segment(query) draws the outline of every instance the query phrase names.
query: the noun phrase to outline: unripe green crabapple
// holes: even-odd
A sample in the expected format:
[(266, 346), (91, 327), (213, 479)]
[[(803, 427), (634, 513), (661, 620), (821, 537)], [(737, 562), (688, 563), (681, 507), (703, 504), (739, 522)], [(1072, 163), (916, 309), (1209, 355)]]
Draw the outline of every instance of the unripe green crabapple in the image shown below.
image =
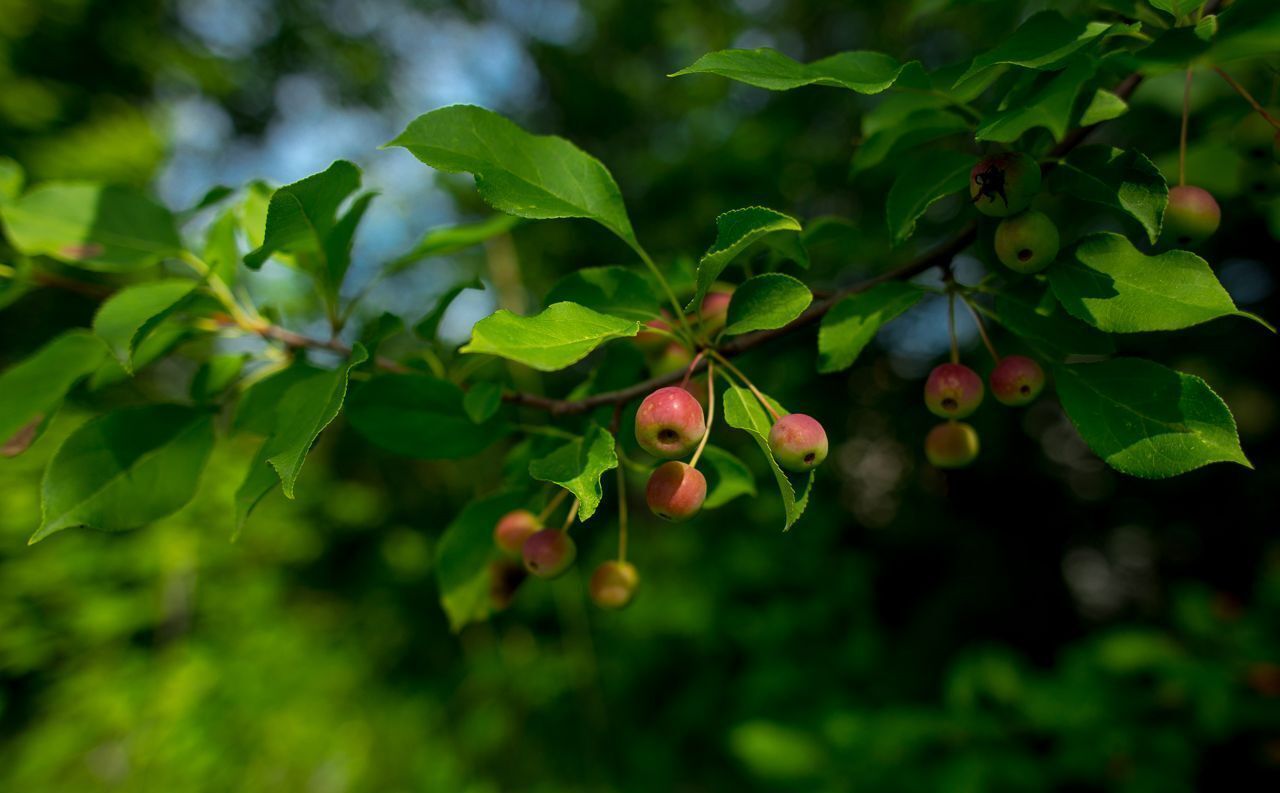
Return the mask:
[(1000, 223), (995, 231), (994, 246), (998, 258), (1007, 267), (1017, 272), (1027, 274), (1038, 272), (1049, 266), (1057, 257), (1060, 247), (1060, 237), (1057, 227), (1046, 214), (1033, 210), (1029, 210), (1015, 216), (1007, 218)]
[(931, 464), (939, 468), (961, 468), (969, 465), (977, 458), (979, 451), (978, 435), (972, 426), (964, 422), (948, 421), (934, 427), (928, 434), (925, 441), (926, 457)]

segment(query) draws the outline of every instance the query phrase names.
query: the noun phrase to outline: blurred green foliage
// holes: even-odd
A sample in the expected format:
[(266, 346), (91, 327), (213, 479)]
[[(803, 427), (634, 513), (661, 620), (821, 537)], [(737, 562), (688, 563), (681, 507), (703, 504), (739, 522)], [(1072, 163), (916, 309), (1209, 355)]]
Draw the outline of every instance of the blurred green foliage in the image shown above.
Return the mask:
[[(203, 476), (200, 497), (174, 517), (127, 535), (68, 532), (28, 549), (39, 515), (39, 469), (82, 416), (66, 410), (27, 455), (0, 461), (0, 789), (28, 791), (659, 791), (1176, 791), (1273, 789), (1280, 784), (1280, 547), (1276, 544), (1277, 422), (1275, 340), (1240, 345), (1221, 325), (1140, 341), (1147, 353), (1212, 380), (1233, 408), (1256, 471), (1207, 470), (1175, 483), (1121, 480), (1087, 454), (1052, 403), (1013, 418), (978, 417), (985, 462), (948, 479), (919, 464), (913, 447), (931, 421), (917, 406), (921, 362), (940, 350), (905, 338), (929, 332), (919, 321), (840, 377), (814, 380), (812, 344), (786, 341), (741, 363), (785, 401), (823, 418), (837, 440), (804, 523), (783, 537), (777, 498), (741, 499), (694, 526), (636, 525), (633, 555), (644, 582), (635, 606), (616, 615), (587, 609), (581, 575), (525, 586), (511, 611), (453, 636), (438, 604), (431, 562), (441, 530), (502, 464), (495, 451), (473, 466), (409, 462), (372, 450), (342, 424), (322, 437), (291, 502), (269, 497), (239, 542), (231, 544), (233, 494), (253, 449), (224, 443)], [(874, 168), (851, 191), (847, 166), (867, 101), (818, 88), (774, 96), (711, 78), (664, 78), (710, 49), (768, 43), (810, 57), (863, 46), (945, 65), (985, 48), (1041, 4), (1003, 0), (830, 3), (817, 0), (512, 2), (331, 3), (326, 0), (0, 0), (0, 154), (17, 158), (33, 178), (90, 177), (143, 185), (171, 176), (186, 150), (170, 111), (193, 96), (220, 109), (229, 125), (218, 146), (246, 152), (279, 131), (297, 74), (317, 75), (343, 114), (416, 115), (396, 86), (426, 77), (359, 20), (408, 10), (515, 60), (492, 80), (528, 87), (494, 102), (535, 128), (564, 134), (611, 166), (638, 228), (656, 251), (701, 250), (720, 211), (759, 202), (808, 218), (836, 212), (860, 220), (813, 257), (818, 280), (854, 277), (888, 247), (879, 202), (861, 202), (890, 181)], [(1246, 111), (1222, 84), (1196, 82), (1190, 166), (1222, 199), (1228, 220), (1211, 253), (1242, 307), (1276, 318), (1277, 207), (1226, 141)], [(567, 269), (617, 261), (619, 245), (585, 224), (524, 224), (513, 232), (531, 304)], [(88, 325), (96, 298), (41, 289), (0, 314), (0, 356), (7, 365), (64, 327)], [(1152, 79), (1109, 135), (1148, 138), (1160, 167), (1173, 173), (1182, 75)], [(129, 383), (108, 372), (97, 400), (120, 405), (161, 389), (160, 376)], [(607, 518), (583, 533), (581, 571), (613, 552), (613, 525)], [(252, 20), (242, 38), (213, 35), (200, 21), (221, 14)], [(423, 188), (471, 213), (476, 199), (446, 178)], [(448, 66), (444, 54), (425, 63), (460, 81), (483, 69), (483, 56)], [(375, 161), (375, 138), (356, 154)], [(1086, 3), (1052, 3), (1066, 14)]]

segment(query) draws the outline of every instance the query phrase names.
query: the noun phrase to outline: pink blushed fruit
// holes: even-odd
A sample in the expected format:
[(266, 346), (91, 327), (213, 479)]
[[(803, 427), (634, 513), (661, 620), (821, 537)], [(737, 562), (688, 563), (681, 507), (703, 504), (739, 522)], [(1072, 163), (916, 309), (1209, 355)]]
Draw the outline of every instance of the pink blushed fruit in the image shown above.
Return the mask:
[(522, 554), (525, 568), (532, 574), (545, 579), (555, 578), (561, 574), (572, 564), (576, 557), (576, 546), (572, 539), (563, 531), (549, 527), (533, 534), (523, 543)]
[(804, 414), (792, 414), (781, 417), (773, 424), (769, 436), (769, 445), (775, 459), (782, 468), (795, 472), (807, 472), (824, 461), (828, 453), (828, 440), (824, 429), (818, 421)]
[(629, 563), (618, 561), (607, 561), (597, 567), (590, 578), (588, 592), (593, 602), (599, 607), (612, 610), (621, 609), (630, 603), (639, 584), (639, 577), (636, 568)]
[(498, 548), (504, 552), (513, 555), (519, 555), (526, 540), (535, 532), (542, 528), (541, 524), (533, 513), (524, 509), (517, 509), (503, 515), (496, 525), (494, 531), (494, 540)]
[(1168, 203), (1165, 214), (1162, 237), (1168, 242), (1182, 246), (1194, 245), (1206, 239), (1216, 231), (1221, 221), (1221, 210), (1217, 202), (1209, 192), (1198, 187), (1184, 185), (1172, 188), (1169, 192)]
[(702, 473), (684, 462), (670, 461), (660, 466), (651, 474), (646, 490), (646, 500), (651, 511), (658, 517), (675, 522), (682, 522), (691, 518), (700, 511), (706, 495), (706, 481)]
[(1024, 406), (1035, 400), (1045, 387), (1045, 374), (1041, 366), (1033, 359), (1018, 354), (1003, 357), (990, 374), (989, 381), (993, 396), (1001, 403), (1010, 406)]
[(713, 291), (706, 294), (701, 304), (700, 312), (702, 329), (709, 336), (718, 333), (726, 325), (728, 308), (732, 298), (732, 291)]
[(673, 459), (690, 453), (702, 438), (706, 430), (704, 412), (697, 399), (688, 390), (675, 386), (668, 386), (655, 391), (644, 399), (637, 412), (635, 422), (635, 435), (640, 446), (655, 456), (666, 459)]
[(938, 366), (931, 372), (925, 384), (924, 395), (926, 405), (931, 412), (943, 418), (963, 418), (973, 413), (982, 401), (984, 389), (981, 378), (970, 368), (961, 364), (947, 363)]

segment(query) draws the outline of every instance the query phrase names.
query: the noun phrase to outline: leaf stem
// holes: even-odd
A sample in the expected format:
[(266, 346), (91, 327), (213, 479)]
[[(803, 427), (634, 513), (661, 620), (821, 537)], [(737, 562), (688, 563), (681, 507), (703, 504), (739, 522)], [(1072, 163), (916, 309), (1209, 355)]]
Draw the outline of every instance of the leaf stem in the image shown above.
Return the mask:
[(632, 247), (653, 275), (658, 281), (665, 293), (674, 311), (676, 317), (685, 335), (687, 343), (692, 343), (695, 338), (693, 331), (687, 320), (685, 313), (672, 287), (645, 249), (637, 243)]
[(727, 359), (715, 349), (710, 349), (710, 355), (722, 364), (725, 368), (736, 376), (756, 397), (765, 409), (776, 421), (780, 419), (780, 415), (769, 400), (759, 391), (751, 380)]
[(259, 334), (263, 332), (266, 323), (255, 312), (251, 314), (244, 309), (224, 281), (199, 257), (188, 251), (183, 251), (180, 258), (199, 275), (213, 294), (226, 309), (237, 325), (246, 330)]
[[(574, 522), (579, 506), (579, 499), (575, 497), (571, 504), (565, 520), (560, 530), (563, 532), (567, 533)], [(563, 491), (567, 493), (569, 491)]]
[(686, 369), (684, 376), (680, 384), (680, 388), (687, 388), (693, 372), (701, 360), (707, 353), (707, 349), (703, 349), (696, 354)]
[(973, 318), (982, 340), (988, 351), (997, 365), (1001, 359), (989, 336), (985, 323), (968, 296), (962, 294), (961, 296), (963, 303)]
[(1222, 68), (1215, 66), (1214, 71), (1218, 74), (1243, 98), (1252, 106), (1255, 111), (1259, 114), (1275, 129), (1280, 130), (1280, 121), (1270, 115), (1250, 93), (1250, 92), (1234, 79), (1226, 72)]
[(568, 495), (569, 491), (559, 487), (558, 491), (539, 514), (537, 518), (539, 524), (544, 523)]
[(714, 423), (715, 413), (714, 364), (708, 362), (708, 414), (704, 432), (697, 448), (690, 461), (689, 465), (695, 468), (706, 446)]

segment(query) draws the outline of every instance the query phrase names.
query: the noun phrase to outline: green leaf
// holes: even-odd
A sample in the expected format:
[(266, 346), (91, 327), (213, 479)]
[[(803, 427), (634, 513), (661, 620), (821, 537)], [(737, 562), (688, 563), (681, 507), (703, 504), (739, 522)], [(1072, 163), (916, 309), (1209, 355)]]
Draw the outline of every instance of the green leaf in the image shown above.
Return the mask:
[(239, 401), (232, 422), (232, 429), (267, 437), (275, 432), (277, 424), (277, 408), (287, 392), (295, 385), (305, 379), (324, 375), (325, 371), (303, 363), (296, 363), (280, 371), (263, 378), (249, 387)]
[(749, 50), (733, 49), (704, 54), (694, 64), (668, 76), (673, 77), (694, 74), (714, 74), (768, 90), (787, 90), (810, 85), (820, 85), (844, 88), (863, 94), (877, 94), (892, 86), (907, 66), (887, 55), (871, 51), (856, 51), (839, 53), (808, 64), (800, 63), (769, 47)]
[(286, 392), (277, 409), (277, 429), (270, 439), (267, 460), (280, 476), (286, 498), (294, 498), (294, 486), (309, 451), (321, 432), (339, 414), (345, 398), (350, 370), (367, 360), (367, 353), (362, 345), (355, 344), (348, 360), (341, 366), (320, 376), (302, 380)]
[(130, 188), (78, 182), (50, 182), (38, 186), (19, 199), (0, 205), (0, 212), (9, 240), (18, 251), (31, 256), (46, 255), (87, 269), (114, 272), (126, 272), (146, 268), (165, 258), (179, 254), (182, 248), (172, 214), (146, 196)]
[(237, 272), (241, 257), (237, 231), (241, 228), (238, 213), (239, 207), (233, 205), (222, 211), (206, 230), (202, 258), (214, 274), (230, 286), (237, 281)]
[(1168, 184), (1158, 168), (1140, 152), (1103, 146), (1083, 146), (1073, 151), (1050, 173), (1048, 187), (1054, 193), (1064, 193), (1117, 210), (1141, 224), (1153, 245), (1159, 237), (1163, 215), (1168, 201)]
[(86, 331), (70, 330), (49, 341), (29, 357), (0, 373), (0, 446), (4, 444), (33, 422), (40, 424), (55, 412), (68, 391), (80, 380), (94, 371), (106, 358), (107, 350), (101, 340)]
[(470, 622), (487, 619), (492, 609), (489, 582), (489, 563), (496, 557), (492, 529), (505, 513), (525, 505), (526, 498), (520, 493), (501, 493), (469, 503), (446, 528), (441, 537), (436, 551), (436, 568), (441, 604), (448, 618), (452, 630), (456, 632)]
[(421, 374), (380, 375), (354, 388), (346, 408), (346, 416), (352, 427), (373, 443), (395, 453), (420, 459), (455, 459), (475, 455), (507, 433), (506, 424), (491, 417), (481, 422), (474, 422), (465, 405), (463, 392), (458, 386), (448, 381)]
[(723, 213), (716, 218), (717, 234), (715, 242), (699, 261), (695, 297), (689, 302), (689, 310), (695, 310), (710, 287), (725, 269), (736, 257), (755, 243), (774, 234), (798, 235), (801, 231), (800, 223), (788, 215), (763, 207), (747, 207)]
[(421, 338), (428, 340), (434, 340), (437, 336), (440, 323), (448, 309), (456, 298), (465, 290), (484, 290), (484, 285), (479, 278), (473, 278), (467, 281), (454, 285), (441, 294), (428, 312), (414, 327), (414, 332)]
[(707, 480), (707, 494), (703, 503), (703, 509), (715, 509), (740, 496), (757, 496), (753, 475), (747, 465), (730, 453), (717, 447), (709, 445), (704, 448), (702, 472)]
[(547, 305), (562, 302), (576, 303), (597, 312), (627, 319), (647, 321), (660, 314), (661, 304), (649, 281), (643, 276), (631, 269), (619, 266), (581, 268), (559, 280), (551, 289), (545, 299)]
[(494, 382), (479, 382), (473, 384), (465, 393), (463, 399), (463, 407), (465, 412), (474, 424), (483, 425), (496, 414), (501, 405), (503, 390), (501, 384)]
[(1080, 51), (1105, 37), (1132, 34), (1140, 30), (1140, 25), (1109, 24), (1100, 22), (1069, 21), (1056, 11), (1042, 11), (1030, 17), (1011, 35), (994, 48), (974, 58), (969, 68), (956, 82), (957, 86), (994, 67), (1008, 65), (1035, 70), (1053, 70)]
[(285, 254), (318, 261), (318, 271), (313, 274), (322, 278), (330, 295), (335, 295), (349, 265), (350, 248), (356, 227), (368, 206), (373, 194), (364, 194), (355, 200), (344, 216), (338, 218), (338, 211), (346, 199), (360, 187), (361, 173), (355, 164), (339, 159), (326, 170), (277, 189), (271, 196), (267, 212), (263, 242), (243, 258), (250, 269), (258, 269), (274, 254)]
[(1206, 0), (1148, 0), (1152, 6), (1172, 16), (1176, 22), (1181, 22), (1204, 6)]
[(605, 165), (560, 137), (532, 135), (496, 113), (474, 106), (457, 105), (434, 110), (416, 118), (400, 135), (384, 147), (401, 146), (427, 165), (446, 172), (467, 172), (473, 174), (480, 196), (495, 209), (522, 217), (537, 219), (575, 217), (598, 221), (636, 250), (640, 250), (617, 185)]
[(1128, 112), (1128, 103), (1115, 93), (1100, 88), (1095, 90), (1094, 94), (1079, 121), (1079, 126), (1084, 127), (1091, 126), (1120, 117)]
[(817, 367), (820, 373), (831, 373), (846, 369), (852, 365), (880, 327), (897, 317), (916, 304), (925, 293), (918, 287), (909, 283), (891, 281), (876, 286), (867, 291), (844, 298), (823, 317), (818, 336), (819, 357)]
[(855, 150), (850, 171), (856, 175), (887, 161), (895, 163), (900, 155), (922, 144), (968, 130), (968, 125), (962, 117), (945, 109), (934, 107), (927, 107), (912, 112), (898, 123), (890, 125), (867, 135)]
[(1146, 478), (1167, 478), (1216, 462), (1234, 462), (1252, 468), (1242, 451), (1230, 410), (1203, 380), (1142, 359), (1122, 358), (1095, 363), (1054, 366), (1056, 385), (1063, 407), (1091, 449), (1110, 465), (1123, 473)]
[(120, 531), (140, 527), (178, 510), (192, 498), (214, 441), (211, 417), (205, 412), (172, 404), (123, 409), (89, 421), (71, 434), (55, 454), (45, 473), (42, 491), (42, 524), (28, 542), (33, 544), (63, 529), (83, 526), (108, 531)]
[(557, 484), (569, 491), (578, 499), (578, 521), (586, 521), (594, 514), (602, 497), (602, 488), (600, 480), (604, 473), (618, 466), (614, 437), (598, 425), (591, 423), (583, 437), (572, 441), (544, 457), (531, 461), (529, 468), (530, 476), (537, 480)]
[[(133, 352), (132, 360), (133, 372), (140, 371), (164, 357), (181, 344), (199, 335), (187, 322), (172, 318), (161, 322), (141, 341)], [(108, 355), (107, 358), (88, 380), (88, 390), (95, 392), (130, 379), (133, 375), (125, 370), (122, 365), (114, 356)]]
[(1144, 74), (1158, 74), (1172, 69), (1183, 70), (1188, 68), (1210, 50), (1218, 31), (1218, 18), (1211, 14), (1198, 21), (1194, 26), (1178, 27), (1159, 33), (1153, 42), (1136, 53)]
[(21, 195), (26, 179), (24, 170), (17, 162), (8, 157), (0, 157), (0, 203), (11, 201), (16, 199)]
[(432, 229), (426, 232), (413, 249), (391, 261), (386, 267), (387, 274), (395, 274), (427, 258), (452, 254), (480, 244), (510, 231), (521, 222), (521, 218), (507, 214), (494, 214), (480, 221)]
[(211, 402), (228, 389), (235, 380), (239, 378), (245, 364), (252, 356), (237, 353), (212, 356), (200, 366), (192, 380), (190, 391), (193, 402)]
[(728, 309), (727, 324), (723, 332), (726, 335), (737, 335), (754, 331), (781, 328), (799, 317), (812, 302), (813, 296), (808, 287), (794, 277), (778, 273), (767, 273), (748, 279), (735, 290)]
[(777, 481), (785, 512), (784, 531), (790, 530), (806, 508), (814, 477), (813, 471), (809, 473), (802, 495), (798, 499), (791, 481), (772, 456), (768, 441), (768, 436), (773, 423), (753, 394), (749, 390), (737, 386), (726, 389), (722, 399), (725, 421), (729, 426), (748, 432), (758, 444), (767, 459)]
[(1030, 130), (1040, 127), (1048, 129), (1056, 141), (1061, 141), (1070, 125), (1072, 112), (1082, 88), (1094, 75), (1097, 66), (1091, 59), (1081, 57), (1073, 60), (1067, 69), (1036, 81), (1034, 92), (1024, 97), (1011, 97), (1007, 107), (984, 122), (975, 134), (975, 140), (1012, 143)]
[(1005, 290), (997, 295), (995, 304), (997, 319), (1006, 329), (1030, 345), (1045, 358), (1062, 360), (1071, 355), (1109, 355), (1116, 351), (1111, 337), (1067, 314), (1049, 290), (1037, 284), (1029, 284)]
[(1101, 330), (1120, 333), (1182, 329), (1224, 316), (1244, 316), (1262, 322), (1252, 315), (1239, 311), (1206, 262), (1192, 252), (1177, 250), (1149, 256), (1137, 250), (1125, 236), (1112, 233), (1096, 233), (1083, 238), (1069, 255), (1060, 259), (1049, 271), (1049, 280), (1054, 293), (1069, 313)]
[(947, 196), (968, 189), (969, 174), (976, 160), (969, 155), (945, 149), (932, 149), (923, 152), (906, 163), (889, 191), (886, 206), (886, 219), (895, 244), (900, 244), (914, 233), (916, 222), (933, 203)]
[(183, 279), (174, 279), (139, 284), (125, 288), (114, 294), (101, 305), (93, 320), (94, 331), (105, 343), (127, 373), (133, 374), (133, 355), (139, 344), (162, 322), (185, 303), (199, 285), (195, 282)]
[(524, 318), (503, 309), (483, 319), (474, 326), (470, 343), (461, 348), (460, 352), (498, 355), (542, 371), (553, 371), (565, 368), (580, 360), (601, 344), (612, 339), (633, 336), (639, 331), (639, 323), (606, 315), (572, 303), (563, 302), (551, 305), (538, 314)]
[(233, 541), (239, 537), (251, 513), (265, 497), (280, 486), (280, 479), (269, 463), (268, 458), (272, 451), (272, 441), (269, 437), (260, 446), (255, 454), (235, 495), (235, 524), (232, 535)]

